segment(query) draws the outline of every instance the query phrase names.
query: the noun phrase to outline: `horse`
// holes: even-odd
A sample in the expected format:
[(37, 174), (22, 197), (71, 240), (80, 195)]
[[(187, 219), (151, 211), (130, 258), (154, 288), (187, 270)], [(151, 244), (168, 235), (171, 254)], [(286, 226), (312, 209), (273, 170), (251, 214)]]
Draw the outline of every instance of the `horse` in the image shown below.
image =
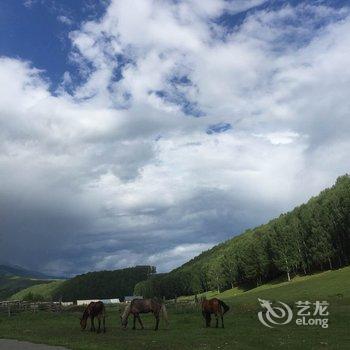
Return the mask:
[(202, 314), (206, 322), (206, 327), (210, 327), (211, 319), (211, 314), (215, 314), (216, 322), (216, 328), (218, 328), (218, 316), (219, 314), (221, 318), (222, 328), (224, 328), (224, 326), (223, 315), (229, 310), (229, 306), (222, 301), (216, 298), (210, 299), (208, 300), (204, 298), (201, 302)]
[(99, 301), (97, 302), (90, 302), (90, 303), (86, 308), (80, 321), (81, 329), (85, 331), (87, 324), (87, 319), (90, 318), (91, 324), (90, 331), (93, 332), (95, 331), (94, 318), (97, 317), (98, 319), (98, 328), (97, 333), (100, 333), (101, 329), (101, 320), (102, 318), (103, 326), (103, 330), (104, 334), (106, 332), (105, 321), (105, 307), (103, 302)]
[(165, 305), (158, 302), (154, 299), (134, 299), (125, 309), (121, 317), (121, 323), (125, 330), (128, 323), (128, 318), (131, 313), (133, 316), (133, 330), (137, 329), (136, 328), (136, 318), (140, 324), (142, 330), (144, 329), (143, 324), (139, 315), (141, 313), (147, 313), (152, 312), (156, 320), (155, 331), (157, 331), (159, 325), (160, 315), (161, 313), (166, 322), (167, 327), (168, 325), (168, 320), (167, 313)]

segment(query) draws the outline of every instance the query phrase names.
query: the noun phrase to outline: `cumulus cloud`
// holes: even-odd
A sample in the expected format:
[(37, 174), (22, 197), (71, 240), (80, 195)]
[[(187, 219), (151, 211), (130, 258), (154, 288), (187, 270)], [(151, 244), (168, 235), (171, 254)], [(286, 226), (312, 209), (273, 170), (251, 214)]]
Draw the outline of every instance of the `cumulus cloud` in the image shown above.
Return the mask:
[[(68, 34), (73, 46), (69, 57), (83, 79), (77, 85), (66, 71), (58, 90), (52, 94), (46, 73), (35, 68), (35, 63), (4, 57), (0, 58), (0, 78), (7, 83), (0, 85), (0, 200), (2, 241), (0, 251), (5, 260), (61, 275), (147, 263), (157, 265), (160, 271), (167, 271), (215, 244), (297, 205), (327, 186), (349, 169), (349, 101), (350, 74), (346, 64), (350, 57), (348, 32), (350, 28), (349, 9), (302, 3), (296, 6), (258, 7), (265, 1), (190, 1), (168, 2), (137, 0), (137, 7), (126, 1), (111, 1), (103, 17), (97, 20), (84, 22), (79, 29)], [(244, 11), (245, 20), (238, 24), (221, 21), (222, 16), (234, 16)]]

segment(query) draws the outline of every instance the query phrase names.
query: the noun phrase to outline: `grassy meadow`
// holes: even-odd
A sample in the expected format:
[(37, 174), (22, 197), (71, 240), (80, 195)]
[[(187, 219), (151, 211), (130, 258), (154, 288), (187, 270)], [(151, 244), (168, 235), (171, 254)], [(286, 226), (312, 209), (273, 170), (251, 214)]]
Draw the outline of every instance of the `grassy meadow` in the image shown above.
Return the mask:
[[(120, 326), (119, 307), (107, 307), (107, 334), (97, 334), (79, 330), (79, 311), (66, 311), (59, 314), (44, 312), (18, 314), (12, 317), (0, 316), (0, 338), (11, 338), (55, 345), (61, 345), (71, 349), (281, 349), (350, 349), (350, 268), (345, 268), (340, 270), (325, 272), (311, 276), (297, 277), (291, 282), (275, 282), (244, 292), (238, 289), (229, 290), (217, 296), (225, 300), (231, 309), (225, 316), (225, 329), (205, 328), (199, 308), (194, 305), (177, 304), (167, 306), (171, 326), (167, 330), (163, 321), (158, 332), (153, 331), (154, 321), (153, 315), (141, 315), (147, 329), (132, 331), (130, 319), (128, 330), (122, 330)], [(260, 309), (257, 298), (287, 302), (291, 307), (297, 300), (329, 300), (329, 327), (324, 329), (319, 326), (297, 326), (293, 321), (289, 324), (268, 328), (259, 323), (257, 314)], [(214, 296), (213, 291), (210, 296)]]

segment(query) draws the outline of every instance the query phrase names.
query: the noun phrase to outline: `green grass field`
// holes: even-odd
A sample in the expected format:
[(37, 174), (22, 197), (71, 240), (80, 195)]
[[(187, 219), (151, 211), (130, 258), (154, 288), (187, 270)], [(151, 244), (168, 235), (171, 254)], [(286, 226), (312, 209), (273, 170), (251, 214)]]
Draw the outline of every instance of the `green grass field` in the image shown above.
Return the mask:
[[(218, 296), (224, 300), (230, 305), (231, 309), (225, 316), (225, 329), (205, 328), (200, 311), (196, 306), (183, 305), (179, 303), (168, 307), (170, 326), (167, 330), (162, 322), (159, 332), (153, 331), (154, 320), (152, 315), (142, 315), (146, 329), (133, 331), (130, 327), (126, 330), (121, 330), (118, 308), (114, 307), (107, 309), (107, 334), (99, 334), (80, 331), (79, 327), (78, 312), (63, 312), (59, 314), (41, 312), (36, 314), (26, 313), (18, 314), (10, 318), (0, 315), (0, 338), (11, 338), (55, 345), (62, 345), (72, 349), (260, 349), (350, 349), (350, 268), (345, 268), (340, 270), (321, 273), (316, 275), (296, 278), (291, 282), (271, 283), (246, 292), (235, 289), (226, 291)], [(287, 325), (281, 325), (271, 329), (260, 324), (257, 314), (260, 309), (257, 297), (266, 299), (286, 302), (292, 306), (295, 301), (302, 300), (314, 301), (319, 300), (329, 300), (329, 327), (325, 329), (318, 326), (297, 326), (293, 321)]]

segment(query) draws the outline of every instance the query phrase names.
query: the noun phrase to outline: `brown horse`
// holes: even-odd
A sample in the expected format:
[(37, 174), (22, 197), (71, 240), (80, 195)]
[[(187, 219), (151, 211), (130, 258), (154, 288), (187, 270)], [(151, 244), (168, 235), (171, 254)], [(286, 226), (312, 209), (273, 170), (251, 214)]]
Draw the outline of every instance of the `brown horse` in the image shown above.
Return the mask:
[(211, 319), (211, 314), (214, 314), (216, 319), (216, 328), (218, 328), (218, 315), (220, 315), (222, 323), (222, 328), (224, 328), (224, 326), (223, 315), (229, 310), (229, 306), (222, 301), (216, 298), (215, 298), (207, 300), (203, 298), (201, 302), (202, 312), (203, 317), (206, 321), (206, 327), (210, 327)]
[(126, 326), (127, 328), (128, 318), (131, 313), (133, 316), (133, 330), (137, 329), (136, 328), (136, 318), (140, 324), (141, 329), (144, 329), (143, 324), (139, 315), (141, 313), (147, 313), (152, 312), (156, 320), (155, 330), (158, 330), (160, 315), (161, 313), (164, 318), (168, 326), (168, 321), (167, 312), (164, 304), (162, 304), (153, 299), (134, 299), (125, 309), (123, 314), (121, 317), (121, 323), (125, 330)]
[(94, 318), (97, 317), (98, 319), (98, 328), (97, 333), (100, 333), (101, 329), (101, 320), (102, 318), (103, 326), (103, 330), (104, 334), (106, 332), (105, 321), (105, 307), (103, 303), (104, 302), (99, 301), (97, 302), (91, 302), (86, 308), (81, 319), (80, 320), (81, 329), (85, 331), (87, 324), (87, 319), (90, 318), (91, 324), (90, 331), (94, 332), (95, 331)]

